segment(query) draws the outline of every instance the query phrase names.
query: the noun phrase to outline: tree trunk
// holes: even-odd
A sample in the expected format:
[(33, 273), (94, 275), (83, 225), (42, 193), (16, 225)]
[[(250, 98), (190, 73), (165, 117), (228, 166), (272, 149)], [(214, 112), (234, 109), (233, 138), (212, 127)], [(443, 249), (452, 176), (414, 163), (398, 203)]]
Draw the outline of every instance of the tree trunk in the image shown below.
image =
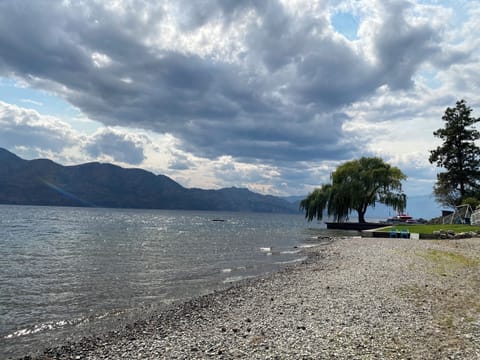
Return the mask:
[(357, 210), (358, 214), (358, 221), (359, 223), (363, 223), (367, 222), (365, 220), (365, 215), (366, 211), (362, 210)]

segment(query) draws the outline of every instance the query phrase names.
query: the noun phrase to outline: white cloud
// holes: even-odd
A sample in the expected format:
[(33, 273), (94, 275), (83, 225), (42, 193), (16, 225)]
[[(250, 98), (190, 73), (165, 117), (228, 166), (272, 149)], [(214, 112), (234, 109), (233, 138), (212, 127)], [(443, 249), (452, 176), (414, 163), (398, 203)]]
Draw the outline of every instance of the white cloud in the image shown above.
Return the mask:
[[(172, 176), (187, 186), (216, 187), (235, 185), (276, 193), (299, 193), (328, 180), (329, 173), (342, 161), (364, 155), (379, 155), (406, 169), (417, 184), (426, 183), (433, 170), (427, 160), (429, 150), (436, 144), (432, 132), (442, 125), (440, 120), (445, 108), (463, 97), (474, 110), (479, 107), (480, 40), (477, 35), (480, 3), (468, 1), (372, 0), (266, 0), (261, 2), (208, 0), (120, 1), (53, 2), (50, 7), (34, 2), (28, 7), (18, 7), (12, 2), (0, 2), (0, 75), (16, 79), (31, 87), (44, 90), (63, 98), (80, 111), (78, 120), (57, 119), (1, 102), (3, 127), (0, 131), (0, 139), (9, 148), (32, 149), (42, 154), (59, 153), (65, 160), (96, 159), (143, 167)], [(352, 41), (338, 33), (331, 23), (332, 13), (352, 14), (358, 26), (356, 37)], [(79, 118), (91, 120), (88, 133), (79, 126)], [(415, 185), (415, 191), (427, 190), (428, 186)]]
[(34, 110), (27, 109), (0, 101), (0, 142), (3, 146), (11, 148), (18, 147), (25, 147), (43, 149), (54, 151), (59, 151), (66, 146), (73, 145), (78, 139), (70, 126), (54, 117), (48, 116), (43, 116)]

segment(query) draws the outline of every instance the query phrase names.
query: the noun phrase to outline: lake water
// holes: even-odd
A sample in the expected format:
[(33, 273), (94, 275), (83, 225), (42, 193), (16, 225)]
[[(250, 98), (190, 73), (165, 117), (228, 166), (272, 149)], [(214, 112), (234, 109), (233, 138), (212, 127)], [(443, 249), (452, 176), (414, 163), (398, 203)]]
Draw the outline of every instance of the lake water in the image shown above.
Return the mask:
[(302, 260), (301, 247), (315, 245), (318, 235), (328, 233), (320, 224), (307, 222), (302, 215), (255, 214), (85, 208), (10, 206), (0, 206), (0, 358), (18, 357), (56, 343), (76, 339), (88, 333), (101, 331), (121, 324), (174, 301), (186, 299), (213, 291), (245, 278), (259, 275)]

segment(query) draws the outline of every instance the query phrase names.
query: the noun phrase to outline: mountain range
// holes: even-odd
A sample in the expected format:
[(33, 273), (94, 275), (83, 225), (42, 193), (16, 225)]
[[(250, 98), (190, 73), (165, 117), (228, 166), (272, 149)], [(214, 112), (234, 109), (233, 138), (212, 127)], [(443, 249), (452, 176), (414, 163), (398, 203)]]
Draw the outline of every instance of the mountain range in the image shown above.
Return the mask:
[(0, 147), (0, 204), (61, 206), (88, 206), (120, 208), (168, 209), (191, 210), (298, 213), (298, 206), (278, 197), (258, 194), (243, 188), (227, 188), (216, 190), (206, 190), (194, 188), (185, 188), (167, 176), (159, 175), (140, 169), (124, 168), (111, 164), (94, 162), (71, 166), (63, 166), (47, 159), (25, 160)]
[[(47, 159), (25, 160), (0, 147), (0, 204), (67, 206), (85, 206), (96, 207), (164, 209), (230, 211), (288, 213), (299, 213), (299, 201), (306, 196), (292, 196), (283, 198), (255, 193), (243, 188), (227, 188), (216, 190), (206, 190), (194, 188), (185, 188), (167, 176), (154, 174), (141, 169), (123, 168), (112, 164), (95, 162), (71, 166), (63, 166)], [(441, 215), (441, 208), (430, 195), (407, 197), (407, 209), (413, 217), (432, 218)], [(380, 204), (367, 210), (367, 219), (383, 219), (394, 215), (393, 209)]]

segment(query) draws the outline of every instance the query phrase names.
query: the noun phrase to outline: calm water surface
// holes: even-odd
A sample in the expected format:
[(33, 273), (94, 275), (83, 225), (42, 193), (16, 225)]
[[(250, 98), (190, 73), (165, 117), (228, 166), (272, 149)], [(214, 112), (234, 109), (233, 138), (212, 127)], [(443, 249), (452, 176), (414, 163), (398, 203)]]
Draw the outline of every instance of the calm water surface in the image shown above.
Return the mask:
[(113, 323), (122, 323), (168, 303), (207, 293), (241, 279), (276, 270), (280, 267), (301, 260), (300, 247), (315, 244), (319, 232), (326, 233), (320, 224), (306, 222), (302, 215), (285, 215), (113, 209), (10, 206), (0, 206), (0, 358), (21, 356), (59, 342), (76, 339), (85, 334), (111, 327)]

